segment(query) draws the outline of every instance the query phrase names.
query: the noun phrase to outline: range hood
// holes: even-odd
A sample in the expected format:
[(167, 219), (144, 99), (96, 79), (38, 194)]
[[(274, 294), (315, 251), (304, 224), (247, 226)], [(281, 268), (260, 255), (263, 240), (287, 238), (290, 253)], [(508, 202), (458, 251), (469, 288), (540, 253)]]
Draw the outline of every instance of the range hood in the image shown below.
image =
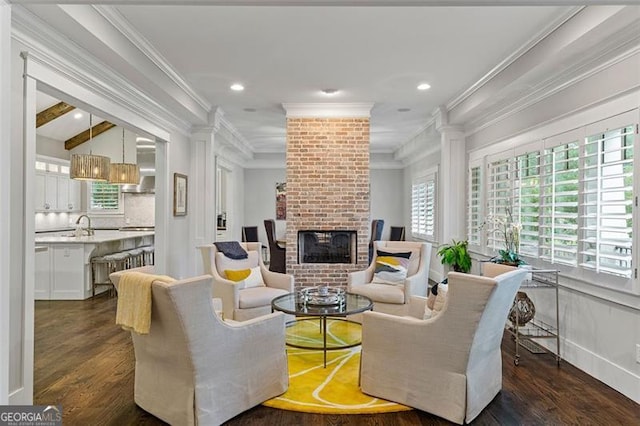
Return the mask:
[(127, 193), (155, 193), (155, 144), (149, 139), (141, 137), (136, 137), (136, 161), (140, 169), (141, 177), (138, 185), (123, 185), (120, 192)]
[(133, 185), (131, 184), (122, 186), (121, 191), (123, 193), (155, 193), (155, 176), (141, 176), (139, 185)]

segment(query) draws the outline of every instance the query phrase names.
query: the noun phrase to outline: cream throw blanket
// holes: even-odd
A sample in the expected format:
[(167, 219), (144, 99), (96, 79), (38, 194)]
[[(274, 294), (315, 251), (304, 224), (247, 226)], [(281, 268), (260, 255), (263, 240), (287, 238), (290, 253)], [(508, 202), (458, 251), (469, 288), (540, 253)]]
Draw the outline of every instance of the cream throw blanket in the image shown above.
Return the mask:
[(168, 283), (175, 282), (173, 278), (162, 275), (155, 275), (138, 272), (130, 272), (122, 275), (118, 287), (118, 297), (116, 319), (116, 324), (121, 325), (123, 329), (133, 331), (139, 334), (148, 334), (150, 329), (151, 315), (151, 285), (156, 280)]

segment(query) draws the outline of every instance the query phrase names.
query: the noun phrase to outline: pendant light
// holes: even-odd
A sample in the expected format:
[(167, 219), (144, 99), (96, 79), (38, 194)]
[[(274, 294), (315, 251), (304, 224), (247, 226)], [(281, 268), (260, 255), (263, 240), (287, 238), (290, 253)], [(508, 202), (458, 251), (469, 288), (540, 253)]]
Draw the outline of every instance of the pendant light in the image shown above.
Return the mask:
[[(70, 175), (72, 179), (78, 180), (95, 181), (100, 181), (105, 182), (109, 180), (110, 164), (110, 158), (105, 156), (93, 155), (91, 149), (89, 154), (72, 154), (71, 157)], [(90, 145), (92, 141), (92, 116), (90, 113), (89, 142)]]
[(125, 154), (125, 130), (123, 127), (122, 132), (122, 163), (111, 163), (109, 183), (122, 185), (125, 184), (131, 184), (135, 185), (139, 184), (140, 174), (138, 164), (126, 163), (124, 162)]

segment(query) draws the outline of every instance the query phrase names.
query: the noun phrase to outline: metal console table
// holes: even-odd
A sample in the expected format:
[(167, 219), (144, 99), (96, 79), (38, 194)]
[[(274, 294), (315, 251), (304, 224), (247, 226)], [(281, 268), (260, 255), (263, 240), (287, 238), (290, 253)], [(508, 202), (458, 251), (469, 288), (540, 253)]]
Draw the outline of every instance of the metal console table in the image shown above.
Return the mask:
[[(559, 317), (559, 308), (558, 295), (559, 291), (558, 280), (558, 271), (549, 269), (531, 269), (530, 274), (531, 274), (521, 286), (519, 291), (526, 291), (526, 289), (552, 289), (555, 293), (555, 324), (549, 324), (539, 319), (534, 315), (533, 319), (525, 324), (521, 325), (519, 323), (518, 309), (515, 309), (516, 315), (516, 320), (512, 327), (507, 328), (510, 333), (515, 337), (515, 353), (514, 364), (518, 366), (520, 357), (519, 350), (520, 346), (524, 347), (534, 353), (543, 353), (548, 352), (554, 354), (556, 358), (556, 361), (559, 365), (561, 358), (560, 350)], [(535, 342), (536, 339), (555, 339), (555, 351), (548, 349), (542, 347)]]

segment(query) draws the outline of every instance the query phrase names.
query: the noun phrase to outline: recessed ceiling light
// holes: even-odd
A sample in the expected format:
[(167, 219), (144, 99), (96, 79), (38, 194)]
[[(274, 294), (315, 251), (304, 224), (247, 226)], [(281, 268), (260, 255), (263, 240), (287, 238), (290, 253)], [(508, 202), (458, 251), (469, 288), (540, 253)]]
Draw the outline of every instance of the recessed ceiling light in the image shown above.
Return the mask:
[(238, 83), (235, 83), (230, 86), (230, 88), (231, 90), (236, 91), (242, 91), (244, 90), (244, 86), (242, 84)]
[(417, 86), (418, 91), (419, 90), (426, 90), (432, 87), (427, 83), (422, 83)]
[(338, 93), (339, 92), (338, 89), (332, 89), (328, 88), (326, 89), (322, 89), (321, 92), (326, 95), (328, 96), (332, 96)]
[(400, 112), (408, 112), (412, 110), (409, 108), (398, 108), (397, 111)]
[(83, 114), (79, 112), (78, 112), (74, 114), (74, 118), (77, 119), (81, 119), (83, 116)]
[(243, 111), (248, 112), (255, 112), (257, 111), (256, 108), (244, 108)]

